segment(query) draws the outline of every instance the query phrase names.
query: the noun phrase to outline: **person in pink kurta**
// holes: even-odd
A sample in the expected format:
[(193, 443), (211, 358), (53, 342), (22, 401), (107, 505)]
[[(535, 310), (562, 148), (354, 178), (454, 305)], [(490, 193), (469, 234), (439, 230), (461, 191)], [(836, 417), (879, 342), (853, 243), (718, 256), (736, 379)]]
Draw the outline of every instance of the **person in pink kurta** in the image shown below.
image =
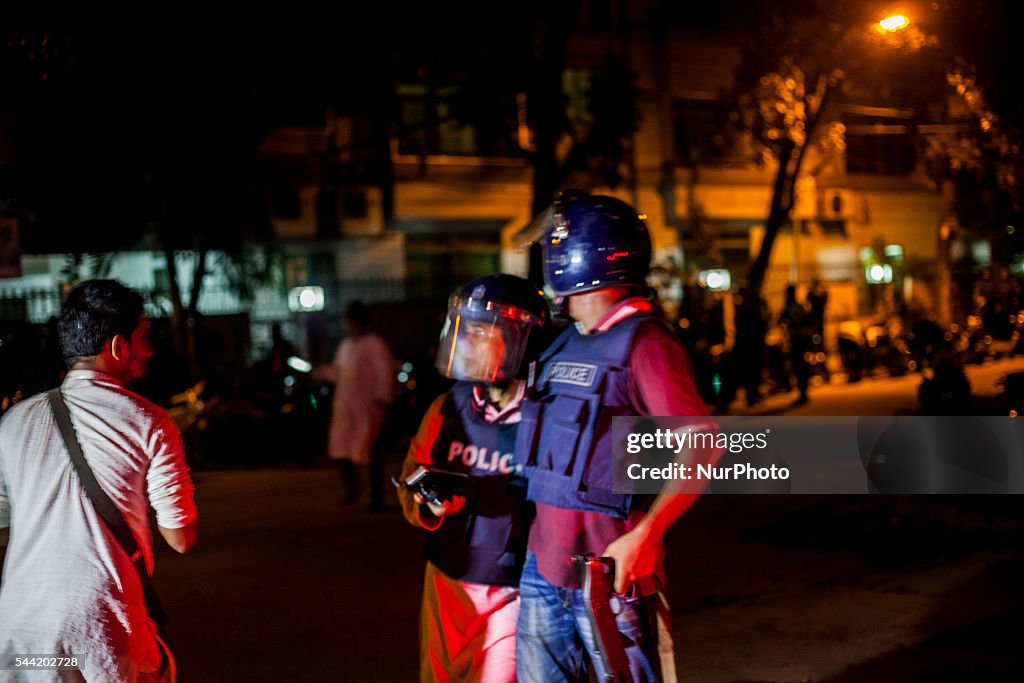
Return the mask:
[(371, 492), (370, 509), (375, 510), (383, 509), (384, 476), (382, 456), (378, 442), (388, 409), (396, 395), (395, 362), (387, 343), (379, 336), (368, 331), (369, 310), (365, 304), (357, 301), (349, 305), (345, 312), (344, 323), (347, 335), (339, 345), (333, 361), (335, 387), (331, 420), (328, 439), (328, 456), (337, 463), (347, 487), (346, 502), (351, 503), (358, 499), (361, 488), (355, 466), (368, 466)]

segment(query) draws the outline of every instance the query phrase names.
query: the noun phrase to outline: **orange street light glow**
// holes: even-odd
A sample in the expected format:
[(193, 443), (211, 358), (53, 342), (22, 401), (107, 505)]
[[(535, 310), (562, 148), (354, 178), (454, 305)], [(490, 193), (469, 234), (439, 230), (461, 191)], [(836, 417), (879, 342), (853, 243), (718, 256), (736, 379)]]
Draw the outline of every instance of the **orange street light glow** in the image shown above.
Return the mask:
[(901, 15), (895, 15), (886, 18), (880, 21), (879, 24), (884, 31), (894, 32), (907, 27), (910, 23), (908, 17)]

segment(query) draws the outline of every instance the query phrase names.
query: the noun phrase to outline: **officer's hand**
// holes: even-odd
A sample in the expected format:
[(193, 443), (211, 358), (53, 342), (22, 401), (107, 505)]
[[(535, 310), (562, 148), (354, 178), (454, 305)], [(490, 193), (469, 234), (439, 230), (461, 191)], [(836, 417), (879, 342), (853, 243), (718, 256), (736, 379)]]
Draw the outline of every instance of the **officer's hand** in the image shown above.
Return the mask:
[(414, 494), (414, 498), (418, 504), (426, 504), (431, 513), (438, 518), (454, 514), (460, 511), (465, 507), (466, 501), (464, 496), (455, 495), (450, 499), (443, 501), (441, 505), (436, 505), (432, 503), (426, 503), (419, 494)]
[(638, 527), (620, 537), (607, 546), (602, 555), (615, 559), (615, 574), (614, 589), (616, 593), (624, 593), (628, 587), (638, 580), (654, 574), (656, 568), (658, 553), (658, 539), (644, 528)]

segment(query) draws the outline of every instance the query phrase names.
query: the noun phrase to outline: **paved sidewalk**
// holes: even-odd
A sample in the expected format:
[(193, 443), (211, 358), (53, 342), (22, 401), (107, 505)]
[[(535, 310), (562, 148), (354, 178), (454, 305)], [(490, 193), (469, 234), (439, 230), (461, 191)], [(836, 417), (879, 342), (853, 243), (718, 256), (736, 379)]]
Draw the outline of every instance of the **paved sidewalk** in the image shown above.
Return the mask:
[[(889, 415), (919, 409), (917, 393), (923, 377), (918, 373), (911, 373), (898, 377), (881, 376), (864, 379), (853, 384), (847, 383), (843, 374), (835, 373), (829, 383), (812, 382), (809, 393), (810, 399), (806, 405), (794, 406), (797, 391), (767, 395), (758, 406), (749, 409), (739, 396), (730, 406), (730, 414), (783, 414), (795, 416), (852, 415)], [(1007, 374), (1024, 371), (1024, 356), (1011, 359), (1004, 359), (964, 367), (971, 388), (976, 414), (992, 414), (990, 403), (1002, 390), (998, 383)]]

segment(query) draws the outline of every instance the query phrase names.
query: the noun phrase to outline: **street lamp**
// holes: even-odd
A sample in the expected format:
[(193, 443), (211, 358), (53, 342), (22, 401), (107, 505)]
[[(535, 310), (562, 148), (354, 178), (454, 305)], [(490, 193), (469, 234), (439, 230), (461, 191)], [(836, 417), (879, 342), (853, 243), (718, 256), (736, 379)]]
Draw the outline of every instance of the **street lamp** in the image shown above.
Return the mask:
[(871, 25), (875, 36), (891, 48), (908, 48), (914, 51), (924, 47), (937, 45), (938, 41), (936, 36), (927, 34), (921, 30), (918, 25), (912, 25), (911, 19), (906, 14), (892, 14)]
[(699, 285), (711, 291), (728, 291), (731, 286), (731, 281), (730, 272), (725, 269), (702, 270), (698, 275), (698, 281)]
[(886, 284), (891, 283), (893, 278), (892, 273), (892, 267), (888, 264), (873, 264), (865, 267), (865, 279), (870, 284)]
[(902, 15), (893, 15), (881, 20), (879, 23), (880, 28), (885, 31), (891, 33), (906, 28), (910, 22), (906, 16)]
[[(756, 289), (760, 289), (767, 275), (771, 254), (777, 235), (790, 218), (807, 146), (817, 133), (820, 125), (828, 123), (837, 135), (828, 135), (829, 144), (842, 150), (842, 140), (831, 141), (841, 134), (838, 123), (823, 118), (832, 97), (853, 70), (869, 70), (869, 65), (877, 56), (868, 48), (875, 47), (916, 50), (937, 43), (937, 39), (926, 35), (904, 14), (894, 14), (879, 20), (873, 18), (844, 29), (841, 25), (830, 25), (831, 36), (823, 37), (802, 65), (800, 56), (786, 55), (772, 71), (761, 78), (750, 100), (757, 108), (752, 118), (762, 130), (762, 143), (775, 152), (777, 167), (774, 187), (759, 251), (748, 270), (747, 282)], [(804, 79), (812, 75), (817, 76), (813, 85)], [(800, 31), (809, 28), (801, 23)]]
[(303, 312), (322, 311), (324, 307), (324, 293), (323, 288), (312, 286), (294, 287), (289, 293), (288, 297), (289, 309), (293, 312)]

